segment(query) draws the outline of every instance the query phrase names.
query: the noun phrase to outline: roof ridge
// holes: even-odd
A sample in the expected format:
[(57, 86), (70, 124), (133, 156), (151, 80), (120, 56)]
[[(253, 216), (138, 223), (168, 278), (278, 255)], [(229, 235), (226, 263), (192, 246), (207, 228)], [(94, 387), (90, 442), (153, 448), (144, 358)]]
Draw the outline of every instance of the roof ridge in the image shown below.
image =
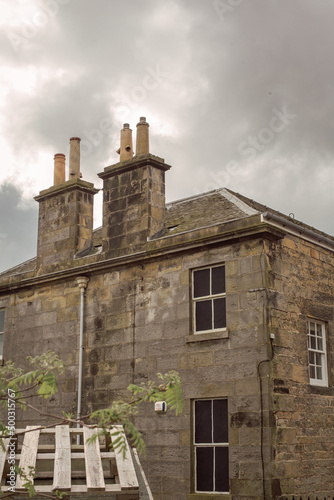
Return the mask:
[(220, 192), (222, 188), (220, 188), (218, 189), (213, 190), (203, 193), (201, 193), (183, 198), (173, 201), (166, 203), (166, 208), (168, 208), (172, 206), (173, 205), (185, 202), (187, 201), (199, 199), (208, 196), (206, 195), (211, 195), (215, 193), (219, 193)]
[(247, 214), (248, 215), (255, 215), (260, 213), (260, 211), (255, 209), (244, 201), (239, 198), (236, 194), (226, 188), (222, 188), (219, 193), (226, 198), (229, 201), (235, 205), (241, 210)]

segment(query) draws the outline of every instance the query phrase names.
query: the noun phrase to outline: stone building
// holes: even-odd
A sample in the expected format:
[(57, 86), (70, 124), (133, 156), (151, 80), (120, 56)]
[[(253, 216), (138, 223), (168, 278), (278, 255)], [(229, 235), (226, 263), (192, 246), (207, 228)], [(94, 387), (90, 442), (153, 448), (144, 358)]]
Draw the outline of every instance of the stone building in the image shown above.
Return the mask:
[[(155, 378), (157, 372), (178, 371), (183, 381), (184, 410), (181, 415), (155, 413), (152, 404), (146, 404), (135, 421), (147, 441), (147, 455), (142, 461), (155, 500), (252, 499), (278, 499), (334, 496), (334, 304), (333, 300), (334, 282), (333, 264), (334, 238), (227, 189), (221, 189), (165, 204), (165, 174), (171, 167), (162, 159), (149, 153), (148, 124), (143, 117), (137, 125), (136, 153), (133, 152), (131, 130), (126, 123), (121, 132), (120, 162), (105, 168), (99, 176), (103, 181), (103, 227), (93, 231), (93, 199), (98, 190), (80, 177), (80, 138), (71, 138), (69, 180), (65, 180), (65, 156), (55, 155), (54, 185), (37, 196), (39, 219), (37, 257), (0, 275), (0, 335), (3, 360), (24, 364), (25, 355), (37, 355), (51, 348), (65, 361), (67, 369), (60, 391), (49, 404), (40, 401), (44, 411), (77, 411), (79, 353), (83, 353), (82, 413), (106, 406), (116, 398), (127, 398), (127, 385)], [(44, 423), (45, 419), (27, 412), (19, 416), (21, 424)], [(83, 349), (80, 349), (79, 332), (83, 329)]]

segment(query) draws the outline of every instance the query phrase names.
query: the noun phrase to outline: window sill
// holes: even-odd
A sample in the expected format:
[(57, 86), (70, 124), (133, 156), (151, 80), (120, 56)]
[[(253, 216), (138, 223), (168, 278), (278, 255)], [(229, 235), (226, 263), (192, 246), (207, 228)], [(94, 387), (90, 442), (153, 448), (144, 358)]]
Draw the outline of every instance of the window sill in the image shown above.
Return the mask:
[(214, 493), (196, 493), (188, 494), (187, 496), (187, 500), (208, 500), (212, 499), (217, 500), (229, 500), (232, 498), (229, 493), (222, 493), (218, 494), (213, 492)]
[(309, 385), (308, 388), (308, 392), (312, 394), (316, 394), (330, 396), (334, 396), (334, 389), (333, 387), (312, 385)]
[(204, 341), (217, 340), (227, 338), (229, 337), (229, 333), (227, 329), (223, 331), (209, 333), (195, 334), (193, 334), (188, 336), (186, 340), (187, 343), (191, 343)]

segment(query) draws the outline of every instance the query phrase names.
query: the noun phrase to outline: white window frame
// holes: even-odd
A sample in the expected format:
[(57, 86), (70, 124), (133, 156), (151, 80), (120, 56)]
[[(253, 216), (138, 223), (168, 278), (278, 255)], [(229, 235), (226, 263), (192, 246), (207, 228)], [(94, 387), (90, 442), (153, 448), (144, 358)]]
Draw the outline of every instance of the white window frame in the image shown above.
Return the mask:
[[(206, 330), (196, 330), (196, 303), (202, 301), (211, 300), (212, 310), (212, 323), (214, 320), (214, 299), (221, 298), (225, 298), (225, 317), (226, 315), (226, 270), (225, 263), (219, 263), (219, 264), (197, 268), (192, 270), (192, 309), (193, 329), (193, 333), (197, 335), (208, 333), (221, 332), (227, 330), (227, 326), (220, 328), (214, 328)], [(198, 297), (194, 297), (194, 291), (195, 287), (194, 284), (194, 280), (195, 272), (207, 269), (210, 269), (210, 290), (212, 286), (212, 274), (211, 270), (218, 267), (225, 267), (225, 293), (212, 294), (205, 296)], [(227, 322), (226, 317), (225, 318), (225, 322)]]
[(195, 466), (194, 475), (194, 489), (195, 493), (202, 494), (210, 494), (214, 495), (219, 494), (228, 494), (230, 491), (221, 491), (215, 490), (215, 458), (213, 464), (213, 491), (207, 491), (197, 490), (197, 456), (196, 449), (201, 447), (212, 448), (215, 450), (217, 448), (227, 448), (229, 452), (229, 442), (213, 442), (213, 435), (212, 438), (212, 443), (197, 443), (195, 440), (195, 430), (196, 416), (195, 405), (196, 401), (211, 401), (211, 409), (212, 423), (211, 430), (213, 434), (213, 410), (212, 412), (213, 405), (213, 401), (218, 400), (225, 400), (228, 402), (228, 398), (211, 398), (207, 399), (203, 398), (193, 400), (193, 424), (194, 422), (193, 431), (193, 438), (194, 460), (194, 468)]
[(0, 309), (0, 314), (3, 314), (3, 330), (0, 329), (0, 361), (4, 360), (3, 359), (3, 349), (4, 333), (5, 315), (5, 309), (1, 308)]
[[(326, 346), (326, 323), (312, 318), (308, 318), (307, 323), (308, 349), (308, 354), (309, 358), (308, 362), (309, 368), (309, 374), (310, 384), (317, 386), (328, 387), (327, 353)], [(316, 333), (315, 337), (310, 335), (311, 328), (311, 324), (315, 324), (315, 332), (317, 332), (319, 327), (321, 331), (321, 336)], [(317, 377), (317, 367), (321, 369), (322, 377), (321, 379)], [(310, 353), (314, 353), (315, 361), (311, 365), (310, 358)], [(311, 377), (311, 366), (315, 368), (315, 377)], [(316, 345), (311, 348), (311, 338), (312, 336), (315, 340)], [(319, 346), (318, 340), (322, 339)]]

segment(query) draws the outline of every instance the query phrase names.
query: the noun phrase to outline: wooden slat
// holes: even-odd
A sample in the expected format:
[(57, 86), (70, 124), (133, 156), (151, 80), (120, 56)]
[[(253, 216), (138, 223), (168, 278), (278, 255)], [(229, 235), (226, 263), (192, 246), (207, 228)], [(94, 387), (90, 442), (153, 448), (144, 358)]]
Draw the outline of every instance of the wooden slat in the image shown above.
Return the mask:
[(87, 444), (87, 440), (95, 434), (97, 434), (97, 429), (91, 429), (84, 427), (84, 438), (85, 460), (87, 490), (105, 490), (105, 483), (104, 478), (100, 450), (99, 441), (97, 438), (93, 443)]
[(52, 490), (54, 491), (58, 489), (66, 491), (71, 489), (71, 448), (69, 428), (68, 425), (62, 425), (56, 427), (55, 443), (56, 449), (55, 453), (54, 470), (54, 474)]
[[(37, 453), (37, 460), (53, 460), (55, 459), (55, 455), (54, 451), (49, 453)], [(115, 458), (115, 456), (114, 452), (108, 452), (102, 451), (101, 450), (100, 455), (102, 459), (110, 459)], [(85, 453), (83, 452), (71, 452), (71, 459), (84, 459), (85, 457)], [(15, 457), (18, 461), (20, 459), (21, 455), (20, 453), (19, 453), (15, 455)]]
[[(9, 439), (11, 438), (4, 438), (2, 439), (5, 450), (4, 451), (0, 445), (0, 482), (2, 477), (2, 476), (4, 469), (4, 468), (6, 461), (7, 454), (9, 450), (8, 451), (8, 446), (11, 440)], [(12, 442), (15, 443), (15, 441)]]
[[(118, 475), (121, 487), (121, 489), (138, 489), (139, 486), (134, 467), (129, 447), (126, 438), (126, 448), (125, 459), (123, 456), (123, 451), (119, 449), (114, 449), (117, 467)], [(110, 433), (112, 442), (116, 440), (118, 436), (112, 436), (114, 430), (118, 431), (124, 435), (124, 431), (122, 426), (114, 426)]]
[[(84, 485), (79, 485), (75, 484), (77, 485), (72, 485), (70, 496), (82, 495), (84, 492), (86, 498), (96, 498), (96, 494), (94, 491), (90, 492), (87, 490), (87, 486), (83, 484)], [(105, 487), (105, 491), (98, 492), (98, 496), (106, 496), (110, 499), (110, 494), (121, 494), (126, 492), (121, 490), (120, 485), (112, 484), (107, 484)], [(50, 493), (50, 486), (44, 485), (36, 485), (35, 488), (37, 493)]]
[[(40, 430), (25, 432), (21, 453), (21, 456), (19, 466), (28, 476), (30, 471), (29, 466), (36, 467), (36, 460), (37, 452)], [(27, 480), (17, 475), (16, 484), (16, 489), (20, 490), (24, 489), (23, 484)], [(26, 430), (34, 429), (38, 426), (27, 426)]]

